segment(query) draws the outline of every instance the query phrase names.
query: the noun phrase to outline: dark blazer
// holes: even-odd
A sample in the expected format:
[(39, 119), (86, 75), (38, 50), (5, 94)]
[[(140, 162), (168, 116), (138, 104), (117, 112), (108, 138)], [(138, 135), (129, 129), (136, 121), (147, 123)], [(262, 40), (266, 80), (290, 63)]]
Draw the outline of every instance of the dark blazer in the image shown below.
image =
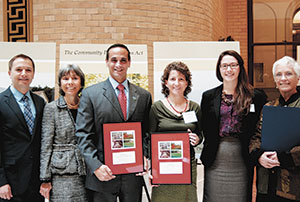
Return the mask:
[[(129, 83), (129, 109), (128, 120), (124, 119), (121, 108), (114, 90), (109, 80), (105, 81), (87, 88), (82, 91), (82, 95), (80, 101), (76, 123), (76, 135), (78, 138), (78, 144), (83, 155), (88, 168), (86, 179), (86, 187), (92, 190), (96, 191), (105, 189), (110, 182), (100, 182), (93, 172), (102, 165), (104, 161), (103, 144), (103, 136), (102, 125), (103, 123), (135, 122), (142, 122), (143, 138), (145, 142), (146, 136), (146, 132), (148, 129), (148, 125), (149, 111), (152, 103), (151, 94), (147, 91), (133, 84)], [(147, 152), (146, 145), (144, 143), (144, 152)], [(143, 154), (147, 156), (147, 153)]]
[(32, 98), (36, 109), (36, 117), (33, 131), (33, 135), (30, 134), (25, 120), (23, 114), (10, 89), (9, 88), (0, 94), (0, 171), (0, 186), (7, 184), (11, 185), (13, 195), (23, 194), (29, 186), (37, 190), (38, 194), (40, 184), (39, 177), (40, 153), (40, 140), (41, 128), (42, 114), (45, 103), (41, 97), (35, 94), (31, 93)]
[[(201, 160), (206, 168), (210, 167), (214, 162), (219, 145), (220, 141), (219, 131), (220, 117), (220, 112), (221, 96), (223, 88), (223, 84), (217, 87), (207, 91), (203, 93), (202, 98), (201, 104), (202, 116), (202, 127), (205, 139), (204, 146), (201, 157)], [(258, 90), (254, 90), (254, 96), (252, 102), (255, 107), (255, 112), (249, 112), (242, 120), (241, 133), (239, 136), (242, 146), (242, 155), (246, 164), (249, 165), (249, 154), (248, 149), (250, 137), (253, 136), (256, 128), (256, 125), (259, 119), (262, 107), (266, 102), (266, 96), (263, 92)]]

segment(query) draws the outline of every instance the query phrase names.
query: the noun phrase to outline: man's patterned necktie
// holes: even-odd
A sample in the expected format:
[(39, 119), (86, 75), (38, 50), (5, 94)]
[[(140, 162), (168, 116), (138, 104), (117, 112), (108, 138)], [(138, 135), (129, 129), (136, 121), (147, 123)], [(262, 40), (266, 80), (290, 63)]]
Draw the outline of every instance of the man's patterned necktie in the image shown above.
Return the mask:
[(29, 103), (29, 99), (25, 94), (21, 100), (24, 104), (24, 117), (26, 121), (30, 134), (32, 134), (32, 133), (34, 126), (34, 119)]

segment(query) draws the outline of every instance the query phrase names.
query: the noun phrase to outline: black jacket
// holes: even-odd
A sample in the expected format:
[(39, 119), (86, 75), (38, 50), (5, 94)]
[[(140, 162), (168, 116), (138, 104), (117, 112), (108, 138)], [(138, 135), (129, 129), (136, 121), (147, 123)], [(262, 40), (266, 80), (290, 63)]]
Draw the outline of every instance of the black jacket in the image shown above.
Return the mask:
[[(201, 104), (202, 116), (202, 127), (205, 140), (204, 142), (204, 146), (201, 157), (202, 162), (206, 168), (210, 167), (213, 163), (216, 157), (217, 151), (219, 147), (220, 139), (219, 133), (220, 117), (220, 112), (221, 96), (223, 88), (223, 84), (217, 87), (207, 91), (203, 93)], [(250, 112), (245, 116), (242, 119), (241, 133), (239, 136), (242, 146), (242, 155), (246, 164), (249, 165), (249, 155), (248, 148), (250, 137), (254, 135), (256, 125), (260, 117), (261, 110), (266, 102), (266, 96), (263, 92), (258, 90), (254, 90), (254, 96), (252, 102), (255, 107), (255, 112)]]
[(0, 94), (0, 171), (0, 186), (7, 184), (11, 185), (13, 195), (23, 194), (31, 182), (31, 184), (38, 194), (40, 184), (39, 177), (40, 155), (41, 125), (43, 109), (45, 104), (44, 100), (39, 96), (32, 93), (31, 94), (36, 110), (35, 124), (34, 125), (33, 133), (31, 136), (22, 112), (12, 93), (9, 88)]

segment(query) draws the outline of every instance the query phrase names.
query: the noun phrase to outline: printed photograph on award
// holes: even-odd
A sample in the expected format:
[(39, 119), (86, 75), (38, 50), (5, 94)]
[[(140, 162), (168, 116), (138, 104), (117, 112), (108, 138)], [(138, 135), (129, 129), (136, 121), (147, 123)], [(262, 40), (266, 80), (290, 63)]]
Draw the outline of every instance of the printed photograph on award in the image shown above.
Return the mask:
[(182, 152), (183, 154), (182, 145), (182, 141), (160, 141), (158, 142), (159, 154), (159, 159), (180, 159), (183, 157)]
[(191, 168), (190, 151), (189, 136), (187, 132), (178, 132), (162, 133), (156, 132), (158, 133), (151, 133), (151, 173), (153, 177), (152, 180), (152, 184), (191, 184)]
[(113, 150), (118, 149), (122, 149), (135, 148), (135, 132), (132, 130), (128, 130), (130, 131), (111, 131), (111, 149)]
[(117, 174), (138, 173), (143, 172), (144, 166), (143, 156), (142, 141), (142, 137), (141, 122), (126, 122), (124, 123), (111, 123), (103, 124), (103, 128), (104, 156), (104, 161), (107, 166), (111, 169), (113, 174)]

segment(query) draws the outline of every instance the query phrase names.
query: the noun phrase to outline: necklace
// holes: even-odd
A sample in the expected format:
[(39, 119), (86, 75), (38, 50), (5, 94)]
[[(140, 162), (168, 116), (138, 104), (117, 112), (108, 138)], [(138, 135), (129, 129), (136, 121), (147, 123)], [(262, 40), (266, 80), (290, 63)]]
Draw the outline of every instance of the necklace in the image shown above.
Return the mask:
[(68, 103), (66, 99), (65, 100), (67, 105), (69, 109), (78, 109), (79, 103), (78, 101), (78, 103), (73, 105), (73, 104)]
[(171, 103), (168, 98), (166, 98), (169, 104), (173, 110), (179, 114), (180, 114), (184, 113), (187, 109), (188, 105), (188, 101), (189, 100), (185, 99), (186, 103), (185, 109), (181, 112), (176, 110), (175, 108)]
[(234, 99), (233, 95), (231, 99), (226, 97), (225, 91), (222, 91), (222, 96), (221, 96), (223, 101), (229, 106), (230, 105), (234, 103)]
[(79, 103), (78, 103), (74, 105), (67, 103), (68, 108), (71, 109), (78, 109)]

